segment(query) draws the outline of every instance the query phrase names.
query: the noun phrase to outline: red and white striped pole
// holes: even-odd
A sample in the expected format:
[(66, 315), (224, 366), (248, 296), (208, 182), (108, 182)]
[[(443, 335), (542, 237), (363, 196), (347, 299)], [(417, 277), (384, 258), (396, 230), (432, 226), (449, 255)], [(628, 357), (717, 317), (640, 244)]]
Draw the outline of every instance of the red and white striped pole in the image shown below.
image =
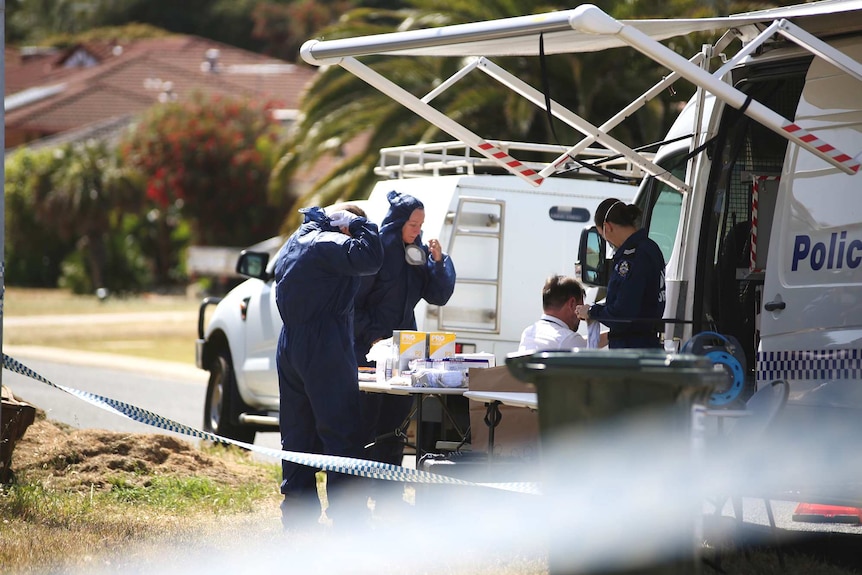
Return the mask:
[(756, 268), (757, 242), (758, 226), (758, 200), (760, 184), (762, 180), (762, 176), (755, 176), (753, 180), (752, 191), (751, 208), (750, 247), (750, 253), (749, 272), (754, 272)]
[(758, 213), (759, 195), (763, 182), (770, 181), (779, 181), (781, 176), (753, 176), (751, 208), (752, 210), (751, 219), (750, 242), (750, 255), (749, 272), (763, 271), (757, 268), (756, 260), (757, 254), (758, 218)]

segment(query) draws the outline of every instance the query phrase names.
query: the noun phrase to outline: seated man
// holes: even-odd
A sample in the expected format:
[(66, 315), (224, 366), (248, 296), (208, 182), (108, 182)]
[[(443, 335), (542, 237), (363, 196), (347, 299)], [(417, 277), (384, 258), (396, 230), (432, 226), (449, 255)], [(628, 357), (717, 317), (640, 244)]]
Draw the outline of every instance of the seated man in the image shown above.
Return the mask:
[(584, 302), (584, 290), (577, 280), (571, 277), (555, 275), (548, 277), (542, 290), (543, 314), (539, 320), (525, 329), (521, 336), (519, 352), (558, 350), (567, 350), (578, 347), (594, 348), (607, 346), (607, 333), (600, 333), (600, 324), (596, 321), (588, 321), (588, 340), (576, 332), (580, 322), (574, 308)]

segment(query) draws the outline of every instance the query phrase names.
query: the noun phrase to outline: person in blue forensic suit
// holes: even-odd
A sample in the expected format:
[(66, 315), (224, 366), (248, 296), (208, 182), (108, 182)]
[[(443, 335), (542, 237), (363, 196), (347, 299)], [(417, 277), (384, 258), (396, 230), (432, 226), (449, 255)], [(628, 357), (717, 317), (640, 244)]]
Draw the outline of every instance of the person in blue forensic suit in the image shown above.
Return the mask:
[(595, 223), (603, 238), (615, 248), (612, 271), (604, 304), (578, 305), (576, 311), (579, 318), (585, 320), (597, 320), (609, 327), (608, 339), (610, 348), (661, 348), (659, 332), (663, 330), (662, 320), (665, 304), (665, 261), (659, 246), (647, 236), (647, 232), (636, 225), (642, 211), (636, 206), (627, 204), (615, 198), (607, 198), (600, 203), (595, 213)]
[[(392, 191), (387, 196), (390, 207), (382, 223), (380, 233), (384, 251), (383, 263), (377, 275), (363, 278), (355, 302), (355, 349), (360, 365), (372, 365), (365, 358), (375, 341), (391, 337), (394, 330), (417, 330), (414, 309), (420, 298), (433, 305), (446, 305), (454, 290), (456, 274), (452, 260), (443, 252), (438, 239), (430, 239), (427, 245), (422, 244), (421, 228), (425, 218), (424, 204), (413, 196)], [(403, 442), (392, 433), (406, 418), (412, 407), (413, 397), (374, 393), (367, 393), (362, 396), (363, 416), (367, 429), (367, 441), (374, 444), (366, 451), (366, 458), (401, 466), (403, 454)]]
[[(360, 277), (376, 273), (384, 258), (377, 225), (368, 221), (360, 208), (351, 204), (334, 206), (335, 211), (329, 216), (319, 207), (302, 209), (306, 220), (279, 251), (275, 267), (276, 301), (283, 323), (278, 342), (276, 361), (279, 382), (281, 447), (287, 451), (354, 457), (360, 457), (365, 442), (361, 422), (357, 364), (353, 346), (354, 299), (360, 284)], [(316, 469), (284, 461), (282, 465), (282, 518), (285, 528), (307, 528), (317, 523), (321, 513), (315, 477)], [(327, 473), (328, 516), (336, 523), (349, 513), (361, 513), (367, 502), (347, 475)]]

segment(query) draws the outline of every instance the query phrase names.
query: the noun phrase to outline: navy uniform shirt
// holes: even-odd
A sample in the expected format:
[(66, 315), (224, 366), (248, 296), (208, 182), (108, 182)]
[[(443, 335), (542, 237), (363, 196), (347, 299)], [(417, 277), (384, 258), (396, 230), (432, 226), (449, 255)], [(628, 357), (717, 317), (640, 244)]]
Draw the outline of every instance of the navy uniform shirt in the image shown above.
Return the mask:
[[(605, 303), (592, 306), (589, 317), (598, 320), (610, 328), (609, 347), (616, 348), (631, 347), (660, 347), (658, 332), (664, 328), (661, 321), (642, 321), (651, 319), (659, 320), (663, 317), (665, 302), (665, 263), (661, 250), (655, 242), (648, 238), (646, 230), (640, 229), (631, 235), (615, 253)], [(612, 321), (616, 319), (640, 321)]]

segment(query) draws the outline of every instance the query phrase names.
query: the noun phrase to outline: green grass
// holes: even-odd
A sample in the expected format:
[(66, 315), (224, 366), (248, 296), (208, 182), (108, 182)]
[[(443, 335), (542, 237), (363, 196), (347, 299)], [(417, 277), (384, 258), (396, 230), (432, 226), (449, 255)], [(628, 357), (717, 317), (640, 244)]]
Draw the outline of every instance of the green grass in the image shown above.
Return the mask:
[(143, 486), (126, 481), (122, 476), (106, 480), (112, 487), (106, 494), (119, 505), (124, 503), (170, 509), (176, 512), (199, 511), (203, 510), (216, 513), (223, 512), (252, 512), (255, 504), (273, 491), (274, 482), (266, 485), (247, 483), (237, 487), (225, 487), (208, 478), (200, 477), (154, 477)]
[(4, 332), (4, 345), (20, 345), (53, 347), (90, 352), (109, 353), (165, 361), (170, 361), (193, 365), (195, 356), (194, 343), (196, 336), (196, 329), (178, 328), (175, 332), (165, 333), (161, 329), (135, 336), (125, 333), (114, 335), (120, 328), (109, 328), (94, 334), (90, 329), (82, 327), (59, 330), (55, 328), (50, 332), (27, 330), (17, 330), (12, 333)]
[(127, 484), (116, 478), (109, 482), (110, 489), (58, 491), (34, 482), (0, 488), (0, 562), (4, 573), (34, 573), (65, 572), (65, 567), (87, 563), (98, 557), (101, 563), (117, 562), (115, 555), (140, 555), (139, 548), (160, 547), (160, 542), (196, 539), (212, 528), (213, 518), (218, 515), (220, 528), (234, 524), (247, 528), (257, 523), (262, 536), (277, 536), (279, 524), (276, 514), (278, 502), (273, 496), (275, 481), (233, 486), (221, 485), (207, 479), (193, 477), (153, 478), (145, 487)]
[[(231, 533), (253, 530), (263, 538), (280, 536), (278, 481), (281, 467), (274, 463), (260, 461), (238, 448), (195, 446), (176, 440), (166, 440), (156, 434), (131, 434), (80, 430), (39, 419), (14, 449), (12, 465), (16, 480), (0, 489), (0, 564), (5, 575), (83, 572), (81, 568), (110, 565), (123, 573), (123, 562), (140, 563), (142, 557), (151, 556), (161, 565), (182, 557), (192, 546), (207, 542), (229, 547)], [(121, 444), (130, 448), (129, 453), (117, 446)]]

